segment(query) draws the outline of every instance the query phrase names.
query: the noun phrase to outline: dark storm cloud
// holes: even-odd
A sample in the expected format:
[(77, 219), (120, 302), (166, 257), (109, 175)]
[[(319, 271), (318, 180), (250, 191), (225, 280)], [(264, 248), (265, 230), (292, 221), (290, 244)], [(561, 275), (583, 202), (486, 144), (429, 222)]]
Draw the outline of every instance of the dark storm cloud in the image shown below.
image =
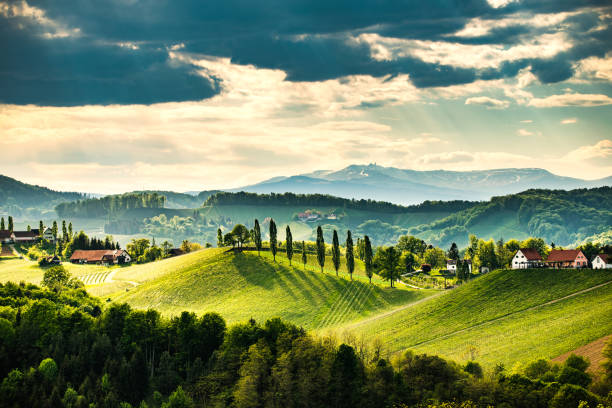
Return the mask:
[[(571, 77), (574, 61), (590, 56), (602, 56), (611, 46), (609, 29), (596, 31), (590, 30), (599, 23), (598, 13), (587, 10), (567, 20), (564, 31), (580, 45), (549, 60), (534, 57), (503, 63), (494, 69), (471, 69), (428, 63), (413, 57), (403, 57), (386, 61), (372, 59), (369, 45), (348, 40), (361, 33), (375, 33), (385, 37), (458, 42), (468, 44), (516, 44), (526, 37), (538, 37), (551, 29), (517, 25), (494, 29), (479, 38), (460, 38), (451, 36), (473, 18), (500, 19), (511, 13), (568, 11), (606, 5), (607, 1), (525, 0), (497, 9), (491, 8), (485, 0), (381, 1), (274, 0), (263, 3), (248, 0), (180, 1), (138, 0), (78, 0), (31, 0), (27, 3), (44, 10), (48, 18), (66, 27), (80, 29), (80, 36), (49, 39), (41, 37), (45, 29), (31, 24), (25, 26), (18, 20), (0, 18), (0, 44), (4, 53), (0, 63), (0, 100), (4, 102), (58, 105), (147, 103), (205, 99), (218, 93), (219, 85), (193, 73), (194, 67), (169, 60), (167, 47), (184, 42), (185, 51), (229, 58), (235, 63), (285, 70), (290, 81), (318, 81), (359, 74), (377, 76), (408, 74), (416, 87), (442, 86), (469, 83), (475, 80), (511, 77), (529, 64), (542, 82), (557, 82)], [(124, 42), (137, 43), (140, 48), (136, 50), (115, 45)]]

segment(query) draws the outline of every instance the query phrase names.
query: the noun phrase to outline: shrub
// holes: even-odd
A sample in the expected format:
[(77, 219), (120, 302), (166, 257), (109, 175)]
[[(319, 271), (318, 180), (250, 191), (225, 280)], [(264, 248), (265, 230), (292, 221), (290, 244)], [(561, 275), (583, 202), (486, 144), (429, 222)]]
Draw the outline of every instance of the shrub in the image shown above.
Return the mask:
[(38, 368), (39, 371), (42, 375), (47, 381), (51, 382), (55, 380), (58, 374), (58, 367), (54, 360), (50, 358), (45, 358), (47, 359), (42, 360)]

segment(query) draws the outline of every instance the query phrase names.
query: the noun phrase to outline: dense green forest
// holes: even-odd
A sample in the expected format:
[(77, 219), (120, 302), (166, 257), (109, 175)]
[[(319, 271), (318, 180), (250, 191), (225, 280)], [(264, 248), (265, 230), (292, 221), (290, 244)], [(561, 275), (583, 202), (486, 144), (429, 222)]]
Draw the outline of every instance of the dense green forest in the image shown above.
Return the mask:
[(210, 312), (201, 316), (185, 312), (168, 320), (154, 310), (137, 311), (124, 304), (102, 305), (65, 275), (49, 273), (42, 282), (54, 290), (39, 288), (33, 285), (6, 283), (0, 287), (0, 406), (9, 407), (194, 407), (406, 407), (410, 406), (451, 407), (577, 407), (581, 400), (593, 408), (599, 403), (610, 404), (611, 370), (597, 383), (586, 371), (586, 361), (574, 356), (561, 366), (542, 360), (526, 364), (522, 372), (510, 372), (500, 365), (492, 373), (484, 372), (476, 361), (460, 365), (435, 356), (406, 353), (390, 358), (381, 342), (368, 347), (354, 339), (315, 338), (300, 328), (277, 319), (271, 319), (261, 324), (251, 321), (229, 327), (219, 315)]
[[(565, 245), (584, 242), (596, 236), (603, 235), (612, 228), (612, 187), (601, 187), (592, 189), (581, 189), (568, 191), (560, 190), (528, 190), (522, 193), (492, 198), (489, 202), (481, 203), (437, 221), (411, 228), (408, 233), (423, 237), (435, 244), (446, 245), (452, 242), (464, 243), (469, 233), (483, 234), (481, 230), (487, 226), (502, 226), (507, 223), (513, 225), (514, 229), (524, 232), (527, 236), (539, 236), (550, 242)], [(493, 238), (514, 238), (509, 231), (499, 230), (499, 234), (504, 234)]]
[(426, 201), (421, 204), (407, 207), (382, 201), (347, 199), (324, 194), (300, 194), (288, 193), (278, 194), (274, 193), (268, 194), (262, 194), (242, 192), (235, 193), (219, 192), (209, 197), (203, 205), (208, 206), (237, 205), (268, 206), (311, 206), (332, 207), (389, 213), (419, 212), (436, 210), (441, 211), (459, 211), (473, 206), (475, 202), (465, 201)]
[(74, 218), (96, 218), (105, 217), (121, 211), (132, 209), (145, 208), (164, 208), (166, 197), (155, 192), (151, 193), (141, 192), (139, 193), (129, 193), (118, 195), (111, 195), (100, 198), (87, 199), (69, 203), (61, 203), (56, 206), (55, 210), (60, 217), (65, 218), (73, 217)]

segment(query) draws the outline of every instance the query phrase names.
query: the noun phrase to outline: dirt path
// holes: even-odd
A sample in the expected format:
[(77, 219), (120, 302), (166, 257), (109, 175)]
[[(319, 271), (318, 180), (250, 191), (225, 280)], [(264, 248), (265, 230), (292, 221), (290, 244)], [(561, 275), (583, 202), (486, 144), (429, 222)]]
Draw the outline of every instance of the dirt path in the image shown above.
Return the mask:
[(402, 311), (424, 302), (429, 300), (451, 292), (447, 291), (445, 292), (441, 292), (428, 297), (424, 298), (412, 303), (408, 304), (402, 306), (374, 316), (359, 321), (349, 325), (345, 326), (346, 329), (351, 329), (372, 321), (386, 317)]
[[(604, 283), (585, 289), (579, 291), (563, 297), (537, 305), (516, 311), (473, 325), (435, 338), (410, 345), (405, 348), (413, 347), (430, 343), (439, 340), (447, 338), (457, 334), (483, 326), (487, 324), (507, 318), (516, 314), (534, 310), (544, 306), (550, 305), (597, 289), (612, 283), (612, 280)], [(431, 298), (427, 298), (426, 300)]]

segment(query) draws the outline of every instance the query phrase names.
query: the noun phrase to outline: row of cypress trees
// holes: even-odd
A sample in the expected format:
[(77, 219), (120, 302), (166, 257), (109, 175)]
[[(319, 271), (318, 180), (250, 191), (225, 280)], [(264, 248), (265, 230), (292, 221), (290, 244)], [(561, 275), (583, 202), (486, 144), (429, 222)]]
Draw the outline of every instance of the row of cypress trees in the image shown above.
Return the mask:
[[(345, 249), (346, 267), (352, 281), (355, 267), (354, 248), (351, 231), (349, 229), (345, 243)], [(363, 258), (365, 265), (366, 274), (371, 282), (373, 274), (373, 253), (370, 238), (366, 235), (364, 238), (364, 249)], [(326, 257), (326, 248), (322, 229), (319, 225), (317, 229), (316, 247), (317, 261), (323, 273)], [(337, 277), (340, 266), (341, 254), (337, 229), (333, 233), (331, 253), (332, 255), (332, 262)], [(275, 222), (272, 218), (269, 223), (270, 249), (275, 262), (278, 249), (277, 227)], [(294, 251), (292, 233), (289, 225), (286, 226), (286, 255), (291, 266)], [(259, 254), (262, 248), (262, 239), (259, 221), (255, 218), (253, 234), (253, 240)], [(302, 241), (302, 247), (301, 260), (305, 267), (307, 260), (306, 246), (304, 241)]]

